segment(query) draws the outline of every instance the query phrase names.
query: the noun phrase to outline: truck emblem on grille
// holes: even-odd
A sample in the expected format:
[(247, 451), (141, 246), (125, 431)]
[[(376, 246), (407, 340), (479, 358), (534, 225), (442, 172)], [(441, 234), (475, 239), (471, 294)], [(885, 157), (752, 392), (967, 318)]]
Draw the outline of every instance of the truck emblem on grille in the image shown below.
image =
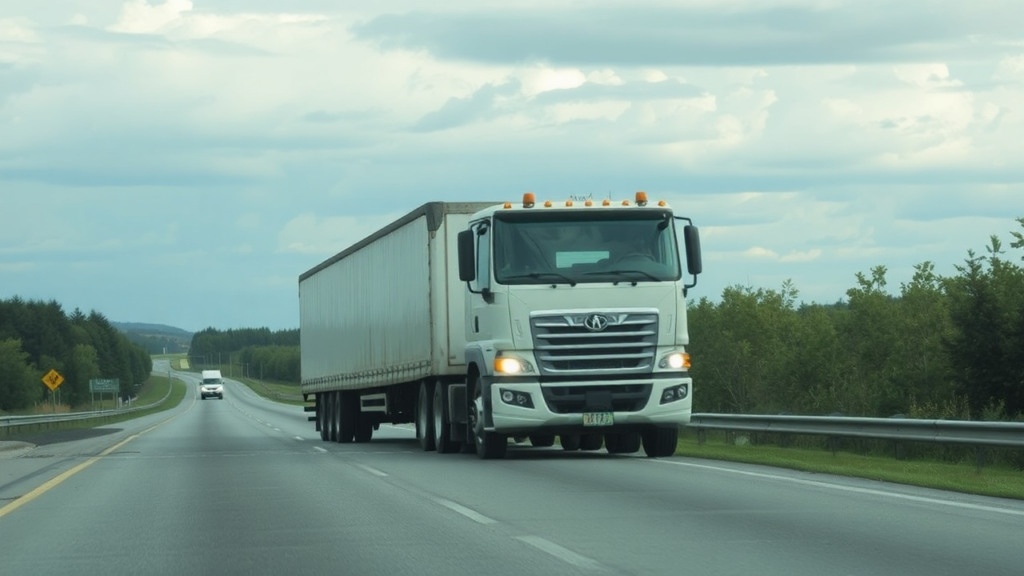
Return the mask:
[(609, 324), (609, 319), (605, 316), (597, 314), (591, 314), (584, 320), (583, 324), (590, 332), (597, 332), (605, 330)]

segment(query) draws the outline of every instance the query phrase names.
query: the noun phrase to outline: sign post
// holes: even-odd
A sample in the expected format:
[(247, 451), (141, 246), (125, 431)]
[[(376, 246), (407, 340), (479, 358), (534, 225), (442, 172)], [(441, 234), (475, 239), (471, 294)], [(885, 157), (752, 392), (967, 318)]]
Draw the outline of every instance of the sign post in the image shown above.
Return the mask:
[(112, 393), (116, 406), (117, 393), (120, 391), (119, 379), (90, 379), (89, 384), (91, 393), (100, 393), (102, 402), (102, 395), (107, 392)]

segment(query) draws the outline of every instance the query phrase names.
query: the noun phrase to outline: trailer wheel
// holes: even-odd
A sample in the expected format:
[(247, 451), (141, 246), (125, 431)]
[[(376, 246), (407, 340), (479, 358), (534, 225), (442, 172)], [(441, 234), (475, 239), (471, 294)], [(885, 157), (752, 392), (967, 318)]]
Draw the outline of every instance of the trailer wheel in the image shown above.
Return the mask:
[(433, 433), (435, 448), (438, 453), (451, 453), (459, 451), (461, 447), (459, 443), (451, 439), (450, 428), (450, 419), (449, 412), (447, 408), (447, 387), (444, 382), (438, 382), (434, 385), (433, 398)]
[(666, 457), (674, 455), (676, 451), (678, 442), (678, 427), (664, 428), (666, 427), (656, 427), (642, 433), (642, 442), (644, 451), (648, 457)]
[(326, 416), (328, 427), (329, 441), (334, 442), (338, 442), (338, 434), (339, 426), (338, 421), (339, 417), (338, 406), (338, 392), (333, 391), (326, 393), (327, 402), (326, 407), (327, 411)]
[(326, 407), (326, 393), (318, 393), (316, 396), (316, 407), (317, 427), (322, 441), (329, 441), (330, 435), (326, 416), (327, 412)]
[(482, 395), (482, 386), (478, 375), (473, 385), (473, 400), (470, 413), (476, 452), (481, 459), (501, 459), (505, 457), (508, 445), (508, 439), (506, 435), (493, 432), (486, 432), (485, 427), (485, 412), (484, 399)]
[(431, 451), (435, 450), (434, 426), (434, 419), (432, 409), (434, 383), (423, 381), (420, 386), (417, 403), (416, 430), (416, 435), (421, 447), (425, 451)]

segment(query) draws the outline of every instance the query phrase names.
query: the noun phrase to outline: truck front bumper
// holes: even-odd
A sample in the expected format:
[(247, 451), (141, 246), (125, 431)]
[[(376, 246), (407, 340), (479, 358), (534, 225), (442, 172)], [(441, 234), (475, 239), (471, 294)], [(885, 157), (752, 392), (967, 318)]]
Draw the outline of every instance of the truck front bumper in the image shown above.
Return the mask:
[(558, 382), (544, 384), (519, 377), (514, 379), (494, 378), (490, 384), (491, 421), (487, 427), (489, 431), (508, 434), (549, 433), (599, 433), (657, 426), (681, 426), (689, 423), (692, 409), (692, 379), (685, 373), (655, 373), (650, 379), (639, 380)]

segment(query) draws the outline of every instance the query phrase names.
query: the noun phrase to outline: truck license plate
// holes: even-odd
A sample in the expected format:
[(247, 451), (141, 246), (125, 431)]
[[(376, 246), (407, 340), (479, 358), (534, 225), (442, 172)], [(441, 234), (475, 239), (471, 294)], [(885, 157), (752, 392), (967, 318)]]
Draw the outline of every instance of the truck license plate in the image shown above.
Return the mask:
[(583, 412), (583, 426), (610, 426), (614, 424), (613, 412)]

